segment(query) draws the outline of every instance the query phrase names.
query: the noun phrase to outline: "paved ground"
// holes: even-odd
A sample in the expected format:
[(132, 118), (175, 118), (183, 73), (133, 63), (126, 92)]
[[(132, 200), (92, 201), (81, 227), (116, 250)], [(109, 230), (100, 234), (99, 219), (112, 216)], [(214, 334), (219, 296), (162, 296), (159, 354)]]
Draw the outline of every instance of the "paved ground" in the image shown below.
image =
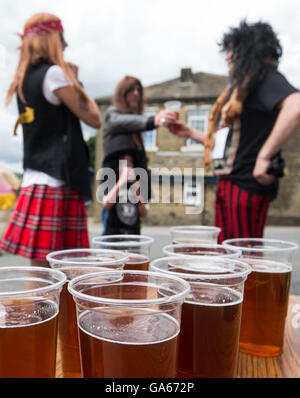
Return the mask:
[[(171, 243), (169, 232), (169, 227), (151, 226), (146, 226), (142, 228), (142, 234), (148, 235), (154, 238), (154, 244), (152, 248), (151, 257), (153, 259), (161, 257), (163, 255), (162, 248), (166, 245)], [(265, 237), (270, 238), (297, 242), (300, 248), (300, 227), (267, 227), (265, 231)], [(293, 294), (300, 294), (300, 249), (298, 249), (295, 255), (295, 264), (292, 275), (291, 292)], [(29, 265), (29, 260), (23, 258), (23, 257), (11, 255), (5, 252), (0, 257), (0, 266)], [(101, 234), (102, 229), (101, 224), (96, 224), (91, 221), (89, 223), (89, 233), (91, 239)]]

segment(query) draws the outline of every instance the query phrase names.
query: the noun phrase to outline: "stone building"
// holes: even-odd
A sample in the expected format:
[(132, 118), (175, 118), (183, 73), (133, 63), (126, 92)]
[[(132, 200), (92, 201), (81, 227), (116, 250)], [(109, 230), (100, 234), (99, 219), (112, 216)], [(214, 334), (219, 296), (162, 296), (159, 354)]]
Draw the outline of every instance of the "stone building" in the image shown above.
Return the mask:
[[(189, 139), (172, 135), (167, 128), (161, 127), (154, 130), (145, 132), (143, 136), (150, 167), (152, 171), (152, 200), (149, 204), (149, 209), (147, 218), (143, 220), (143, 224), (154, 225), (171, 225), (192, 224), (213, 225), (213, 220), (216, 179), (210, 175), (203, 176), (203, 158), (204, 150), (203, 146)], [(194, 74), (190, 68), (181, 69), (180, 77), (150, 86), (145, 88), (146, 98), (145, 114), (154, 114), (164, 107), (165, 102), (171, 100), (177, 100), (181, 101), (180, 118), (192, 126), (201, 130), (206, 130), (210, 110), (217, 97), (225, 88), (228, 83), (228, 76), (199, 72)], [(297, 133), (287, 145), (284, 151), (287, 165), (286, 175), (281, 184), (280, 194), (277, 200), (272, 203), (268, 220), (268, 224), (294, 225), (300, 222), (300, 159), (297, 152), (300, 141), (300, 137)], [(101, 130), (96, 139), (96, 159), (95, 169), (99, 170), (101, 166), (102, 156)], [(103, 115), (111, 102), (111, 96), (95, 99)], [(101, 206), (95, 200), (93, 210), (95, 221), (100, 220)], [(94, 187), (97, 189), (97, 180)]]

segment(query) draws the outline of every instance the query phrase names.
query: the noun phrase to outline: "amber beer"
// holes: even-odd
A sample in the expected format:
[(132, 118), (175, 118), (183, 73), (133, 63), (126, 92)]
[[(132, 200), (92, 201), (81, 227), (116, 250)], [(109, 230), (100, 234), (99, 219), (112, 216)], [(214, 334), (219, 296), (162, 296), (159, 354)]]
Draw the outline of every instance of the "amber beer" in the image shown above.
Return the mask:
[(262, 357), (273, 357), (281, 354), (283, 345), (284, 337), (285, 321), (287, 313), (290, 283), (292, 267), (294, 262), (294, 253), (299, 246), (293, 242), (284, 241), (272, 239), (254, 238), (242, 238), (240, 239), (231, 239), (223, 241), (224, 246), (230, 248), (239, 248), (242, 252), (241, 260), (248, 263), (252, 268), (252, 272), (245, 284), (245, 290), (242, 317), (241, 331), (240, 350), (246, 353)]
[(177, 366), (177, 338), (179, 331), (179, 323), (167, 314), (160, 313), (148, 315), (145, 311), (139, 314), (134, 310), (127, 308), (125, 315), (122, 308), (122, 315), (113, 315), (103, 311), (96, 312), (88, 311), (83, 313), (79, 319), (80, 341), (83, 369), (83, 377), (92, 378), (169, 378), (176, 376)]
[(111, 269), (122, 269), (128, 257), (126, 253), (110, 250), (92, 249), (87, 248), (83, 249), (72, 249), (54, 252), (47, 254), (47, 260), (52, 268), (57, 268), (65, 274), (68, 282), (64, 284), (60, 297), (60, 311), (58, 319), (58, 335), (63, 377), (68, 378), (78, 378), (82, 377), (79, 346), (78, 331), (77, 323), (76, 306), (72, 296), (68, 290), (67, 285), (70, 280), (82, 274), (104, 271)]
[(67, 284), (65, 284), (62, 289), (60, 303), (60, 310), (58, 328), (59, 334), (58, 332), (59, 339), (63, 372), (64, 377), (69, 378), (81, 378), (81, 369), (79, 347), (78, 333), (76, 311), (76, 306), (72, 296), (67, 289)]
[(198, 256), (214, 256), (230, 258), (237, 258), (241, 255), (241, 251), (237, 249), (231, 249), (225, 248), (219, 244), (205, 243), (207, 244), (193, 243), (190, 244), (186, 243), (181, 244), (174, 244), (168, 245), (163, 247), (163, 253), (168, 256), (179, 255)]
[[(198, 245), (207, 244), (212, 244), (213, 242), (208, 240), (194, 239), (183, 238), (179, 238), (177, 239), (173, 239), (172, 243), (173, 245), (177, 245), (182, 244), (180, 245), (186, 244), (192, 246), (190, 245), (195, 245), (200, 244)], [(193, 251), (193, 248), (189, 248), (192, 249), (189, 251)]]
[[(257, 356), (266, 357), (276, 356), (281, 355), (284, 337), (285, 321), (287, 314), (291, 273), (292, 269), (291, 266), (275, 262), (273, 268), (270, 261), (248, 259), (249, 264), (252, 265), (253, 269), (246, 282), (245, 287), (241, 329), (240, 340), (240, 351)], [(265, 264), (269, 265), (266, 268)]]
[(181, 306), (190, 289), (188, 283), (177, 277), (145, 271), (122, 270), (118, 271), (114, 271), (83, 275), (70, 281), (68, 288), (76, 302), (79, 331), (80, 348), (83, 377), (128, 378), (167, 378), (176, 376), (178, 353), (178, 337), (180, 326)]
[(130, 252), (129, 257), (124, 267), (125, 270), (138, 270), (147, 271), (149, 266), (149, 257), (147, 257), (147, 256), (135, 253), (131, 253)]
[(170, 228), (170, 233), (173, 244), (182, 243), (208, 244), (213, 244), (211, 243), (217, 244), (219, 234), (221, 230), (220, 228), (212, 226), (204, 226), (188, 225), (183, 226), (175, 226)]
[[(78, 331), (76, 310), (76, 306), (72, 296), (69, 292), (66, 283), (63, 287), (60, 298), (60, 310), (58, 326), (58, 332), (61, 354), (63, 374), (64, 378), (81, 378), (82, 376), (79, 345)], [(89, 273), (93, 272), (106, 271), (109, 269), (109, 265), (98, 267), (69, 268), (61, 269), (67, 276), (69, 280), (84, 273)], [(110, 289), (106, 289), (105, 294), (110, 296), (111, 287)]]
[(248, 264), (235, 259), (215, 256), (174, 256), (155, 260), (150, 263), (150, 270), (167, 274), (177, 275), (189, 283), (191, 288), (189, 293), (186, 297), (182, 307), (181, 330), (179, 337), (179, 360), (177, 377), (210, 378), (231, 378), (236, 377), (242, 307), (244, 282), (252, 268)]
[(150, 252), (151, 247), (153, 242), (153, 238), (143, 235), (127, 235), (106, 235), (98, 237), (93, 238), (92, 242), (94, 246), (103, 249), (117, 250), (125, 252), (130, 256), (127, 262), (124, 267), (125, 270), (138, 270), (147, 271), (149, 266)]
[(0, 338), (0, 378), (55, 378), (56, 360), (57, 324), (58, 305), (50, 300), (44, 300), (41, 298), (21, 298), (5, 302), (1, 301)]
[[(229, 378), (236, 377), (238, 350), (240, 323), (241, 319), (242, 295), (232, 289), (223, 288), (223, 292), (201, 291), (201, 304), (195, 296), (195, 301), (187, 301), (183, 304), (182, 311), (182, 318), (181, 331), (179, 341), (179, 354), (178, 377), (195, 377), (208, 378), (212, 377)], [(203, 297), (207, 303), (203, 302)]]

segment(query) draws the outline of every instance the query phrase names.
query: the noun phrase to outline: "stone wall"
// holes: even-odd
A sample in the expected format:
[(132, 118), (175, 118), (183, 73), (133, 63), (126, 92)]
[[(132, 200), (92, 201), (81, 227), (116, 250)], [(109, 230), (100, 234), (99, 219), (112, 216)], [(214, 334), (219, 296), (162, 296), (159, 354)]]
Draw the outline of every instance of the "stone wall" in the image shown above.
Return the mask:
[(267, 221), (268, 225), (287, 225), (300, 226), (300, 156), (299, 152), (300, 146), (300, 130), (298, 130), (284, 147), (282, 153), (286, 163), (285, 175), (280, 182), (279, 193), (277, 199), (272, 202), (270, 206), (269, 215)]

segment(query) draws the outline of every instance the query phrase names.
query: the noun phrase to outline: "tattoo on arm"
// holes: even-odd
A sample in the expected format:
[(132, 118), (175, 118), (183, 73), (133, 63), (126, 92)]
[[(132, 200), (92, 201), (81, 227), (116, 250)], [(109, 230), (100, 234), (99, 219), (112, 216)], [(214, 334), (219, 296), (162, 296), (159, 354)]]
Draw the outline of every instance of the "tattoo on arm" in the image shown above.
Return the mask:
[(81, 95), (79, 95), (79, 100), (80, 108), (83, 110), (88, 110), (88, 101)]

